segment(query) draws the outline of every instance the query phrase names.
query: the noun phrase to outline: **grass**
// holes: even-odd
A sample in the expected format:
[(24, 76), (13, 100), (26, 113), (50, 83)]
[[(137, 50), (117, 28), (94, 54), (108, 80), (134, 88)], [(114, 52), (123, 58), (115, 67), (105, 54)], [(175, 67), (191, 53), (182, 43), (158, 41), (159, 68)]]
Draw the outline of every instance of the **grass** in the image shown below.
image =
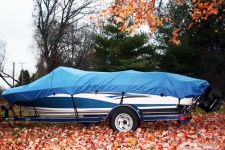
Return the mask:
[[(219, 110), (214, 111), (212, 112), (208, 112), (211, 113), (217, 112), (220, 113), (224, 113), (225, 115), (225, 103), (222, 108)], [(206, 112), (205, 111), (198, 107), (196, 107), (196, 112), (202, 114), (206, 114)], [(194, 111), (194, 113), (195, 113), (195, 112)]]
[[(210, 113), (216, 113), (214, 112), (218, 113), (224, 113), (225, 115), (225, 102), (224, 100), (222, 106), (220, 110), (213, 111), (213, 112), (208, 112)], [(196, 110), (196, 112), (202, 114), (206, 114), (207, 112), (206, 112), (199, 107), (197, 105)], [(220, 104), (221, 104), (221, 103), (220, 102)], [(194, 111), (194, 113), (195, 113), (195, 112)]]
[[(21, 110), (22, 116), (32, 116), (34, 115), (24, 109), (20, 107), (16, 106), (13, 106), (13, 110), (12, 112), (12, 110), (9, 110), (9, 117), (13, 117), (13, 112), (14, 111), (15, 115), (18, 116), (20, 116), (20, 112)], [(4, 110), (0, 110), (0, 116), (4, 116), (4, 112), (6, 112)], [(2, 103), (0, 103), (0, 106), (2, 106)]]

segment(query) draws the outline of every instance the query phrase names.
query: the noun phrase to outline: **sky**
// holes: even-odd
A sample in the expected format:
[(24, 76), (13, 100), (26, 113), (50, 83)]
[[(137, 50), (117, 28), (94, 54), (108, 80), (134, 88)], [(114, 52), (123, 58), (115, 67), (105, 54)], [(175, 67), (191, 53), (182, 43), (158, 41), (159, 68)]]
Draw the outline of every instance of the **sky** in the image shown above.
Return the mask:
[[(13, 61), (15, 64), (15, 79), (18, 79), (21, 69), (28, 70), (31, 76), (36, 70), (35, 66), (36, 64), (36, 60), (34, 55), (33, 55), (31, 47), (32, 45), (33, 37), (32, 39), (34, 29), (33, 26), (32, 14), (33, 8), (33, 0), (0, 0), (0, 39), (6, 42), (6, 57), (5, 61), (4, 72), (12, 76), (13, 74)], [(8, 89), (9, 87), (0, 77), (0, 86), (5, 88)], [(9, 78), (6, 79), (12, 84), (12, 80)]]
[[(32, 19), (33, 1), (31, 0), (0, 0), (0, 39), (6, 42), (6, 55), (4, 71), (8, 74), (12, 75), (13, 73), (13, 62), (15, 62), (15, 78), (18, 79), (21, 69), (28, 70), (30, 74), (34, 73), (36, 69), (35, 67), (36, 61), (36, 60), (32, 52), (31, 53), (32, 38), (34, 27), (33, 29)], [(0, 86), (4, 87), (5, 88), (9, 88), (9, 87), (1, 78), (0, 81)], [(12, 80), (7, 80), (12, 83)]]

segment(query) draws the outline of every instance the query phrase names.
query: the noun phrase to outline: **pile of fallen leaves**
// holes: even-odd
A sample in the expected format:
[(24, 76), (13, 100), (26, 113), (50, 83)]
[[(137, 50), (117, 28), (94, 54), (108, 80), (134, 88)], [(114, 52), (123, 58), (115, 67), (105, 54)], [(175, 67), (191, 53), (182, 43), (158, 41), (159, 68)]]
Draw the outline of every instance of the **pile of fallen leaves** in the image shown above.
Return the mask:
[[(75, 123), (42, 123), (20, 122), (13, 122), (9, 121), (5, 122), (0, 122), (0, 150), (11, 149), (70, 149), (81, 150), (85, 149), (89, 150), (93, 149), (94, 150), (117, 150), (121, 149), (126, 150), (161, 150), (196, 149), (194, 150), (201, 149), (225, 150), (225, 113), (214, 113), (212, 114), (194, 114), (190, 123), (186, 124), (179, 124), (175, 121), (162, 121), (143, 123), (141, 125), (135, 132), (131, 131), (127, 132), (113, 132), (105, 122), (95, 125), (86, 126)], [(206, 147), (210, 145), (210, 148)]]

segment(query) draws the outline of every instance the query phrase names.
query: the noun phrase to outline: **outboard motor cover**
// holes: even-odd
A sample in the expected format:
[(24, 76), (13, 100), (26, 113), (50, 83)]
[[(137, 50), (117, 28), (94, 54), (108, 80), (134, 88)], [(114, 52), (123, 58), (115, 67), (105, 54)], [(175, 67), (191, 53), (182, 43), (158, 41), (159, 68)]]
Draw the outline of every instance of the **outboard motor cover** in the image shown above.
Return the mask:
[(205, 94), (201, 95), (197, 103), (198, 107), (199, 107), (204, 110), (204, 111), (209, 112), (215, 111), (221, 109), (224, 103), (224, 100), (222, 98), (221, 92), (218, 90), (214, 88), (210, 87), (208, 87), (204, 93)]

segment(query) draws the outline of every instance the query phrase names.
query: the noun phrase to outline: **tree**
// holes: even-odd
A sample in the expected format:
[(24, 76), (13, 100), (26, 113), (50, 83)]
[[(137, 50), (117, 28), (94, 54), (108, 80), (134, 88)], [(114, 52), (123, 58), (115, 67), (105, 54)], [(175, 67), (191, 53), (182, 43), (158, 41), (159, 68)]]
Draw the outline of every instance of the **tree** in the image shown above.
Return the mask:
[(3, 102), (2, 92), (3, 93), (5, 89), (1, 86), (0, 87), (0, 102)]
[(15, 87), (25, 85), (30, 83), (31, 81), (30, 75), (28, 70), (24, 70), (22, 69), (20, 73), (19, 79), (18, 77), (19, 83), (15, 85), (17, 86)]
[[(190, 45), (189, 37), (186, 32), (187, 26), (189, 23), (191, 19), (191, 17), (188, 11), (185, 10), (190, 7), (186, 4), (180, 5), (176, 5), (171, 2), (173, 2), (174, 1), (170, 1), (171, 3), (168, 3), (165, 7), (165, 11), (167, 12), (167, 16), (170, 20), (171, 21), (164, 20), (163, 23), (164, 25), (158, 29), (154, 36), (155, 38), (156, 44), (156, 48), (161, 52), (160, 54), (161, 56), (159, 60), (159, 67), (161, 71), (172, 72), (176, 73), (189, 75), (195, 73), (196, 73), (196, 64), (194, 60), (196, 59), (196, 52)], [(173, 37), (172, 32), (172, 31), (176, 29), (177, 28), (182, 28), (183, 30), (180, 37), (181, 44), (177, 45), (172, 44), (171, 38)], [(158, 16), (165, 16), (164, 12), (161, 13), (159, 12)]]
[(0, 71), (2, 71), (4, 67), (4, 63), (6, 48), (6, 42), (5, 42), (0, 39)]
[(5, 42), (1, 40), (0, 41), (0, 76), (7, 84), (7, 81), (4, 77), (3, 73), (1, 72), (3, 72), (4, 64), (5, 55), (6, 47), (6, 42)]
[(201, 78), (203, 78), (210, 82), (211, 85), (219, 89), (223, 92), (224, 92), (225, 88), (225, 59), (224, 61), (225, 55), (225, 42), (224, 44), (225, 38), (225, 22), (224, 17), (225, 19), (225, 13), (224, 9), (225, 7), (225, 3), (223, 3), (223, 4), (219, 10), (217, 15), (212, 15), (206, 20), (201, 21), (201, 24), (197, 24), (190, 29), (187, 33), (189, 34), (190, 44), (198, 53), (196, 61), (198, 69), (197, 75)]
[(65, 66), (76, 68), (84, 70), (93, 70), (94, 57), (93, 54), (93, 43), (92, 36), (95, 31), (95, 27), (91, 26), (93, 25), (86, 24), (82, 24), (83, 27), (81, 29), (77, 30), (77, 26), (72, 26), (70, 27), (70, 31), (66, 36), (63, 40), (64, 42), (64, 47), (62, 47), (62, 49), (64, 52), (63, 56), (63, 60), (62, 65)]
[[(78, 23), (84, 16), (92, 12), (92, 8), (95, 6), (91, 6), (92, 2), (91, 0), (83, 0), (79, 1), (69, 0), (34, 0), (34, 23), (36, 27), (35, 36), (40, 52), (39, 53), (40, 59), (44, 59), (46, 67), (46, 72), (48, 73), (59, 66), (64, 63), (64, 57), (66, 52), (64, 43), (65, 39), (70, 32), (71, 27)], [(75, 32), (81, 29), (83, 27), (77, 27)]]
[[(95, 28), (92, 26), (87, 24), (83, 24), (83, 28), (82, 28), (78, 30), (76, 26), (72, 25), (68, 27), (68, 31), (65, 35), (60, 44), (60, 51), (62, 52), (61, 57), (61, 62), (58, 62), (58, 65), (63, 66), (71, 67), (86, 70), (93, 70), (94, 68), (94, 59), (92, 34), (95, 32)], [(36, 67), (38, 71), (37, 72), (34, 77), (34, 79), (37, 79), (43, 76), (48, 73), (46, 68), (47, 68), (43, 51), (39, 49), (42, 49), (41, 42), (38, 37), (40, 35), (36, 35), (36, 40), (38, 49), (33, 48), (33, 49), (38, 61)]]
[[(96, 66), (96, 70), (105, 71), (110, 71), (127, 70), (132, 69), (142, 71), (146, 71), (155, 70), (157, 65), (155, 63), (153, 55), (157, 55), (156, 54), (153, 50), (153, 49), (148, 43), (149, 38), (146, 34), (142, 33), (132, 36), (128, 33), (127, 32), (123, 32), (119, 31), (120, 25), (115, 22), (113, 24), (109, 24), (103, 27), (103, 34), (99, 34), (94, 36), (95, 44), (96, 42), (95, 48), (96, 52), (95, 53), (97, 59)], [(108, 21), (111, 22), (110, 18)]]
[(190, 47), (189, 39), (184, 35), (183, 34), (180, 38), (181, 40), (181, 44), (177, 46), (176, 45), (172, 45), (168, 46), (162, 55), (160, 60), (159, 67), (161, 70), (161, 71), (177, 73), (187, 75), (192, 75), (196, 73), (197, 67), (196, 59), (197, 53), (192, 47)]
[[(224, 21), (225, 12), (223, 10), (224, 7), (220, 9), (217, 15), (212, 15), (208, 17), (208, 20), (202, 20), (201, 24), (197, 23), (192, 26), (192, 28), (188, 29), (188, 24), (191, 19), (188, 12), (184, 13), (186, 9), (182, 7), (188, 7), (184, 5), (175, 6), (168, 3), (167, 15), (168, 14), (171, 22), (163, 22), (164, 26), (159, 29), (155, 35), (158, 46), (156, 47), (162, 51), (159, 68), (163, 71), (173, 72), (177, 73), (184, 74), (195, 77), (205, 79), (213, 86), (224, 91), (225, 89), (225, 71), (224, 73), (225, 65), (225, 60), (224, 62), (225, 54), (225, 45), (223, 41), (225, 40)], [(178, 46), (172, 45), (170, 41), (171, 31), (178, 26), (183, 29), (180, 36), (181, 44)], [(178, 18), (182, 18), (182, 21), (176, 21), (180, 19)]]

